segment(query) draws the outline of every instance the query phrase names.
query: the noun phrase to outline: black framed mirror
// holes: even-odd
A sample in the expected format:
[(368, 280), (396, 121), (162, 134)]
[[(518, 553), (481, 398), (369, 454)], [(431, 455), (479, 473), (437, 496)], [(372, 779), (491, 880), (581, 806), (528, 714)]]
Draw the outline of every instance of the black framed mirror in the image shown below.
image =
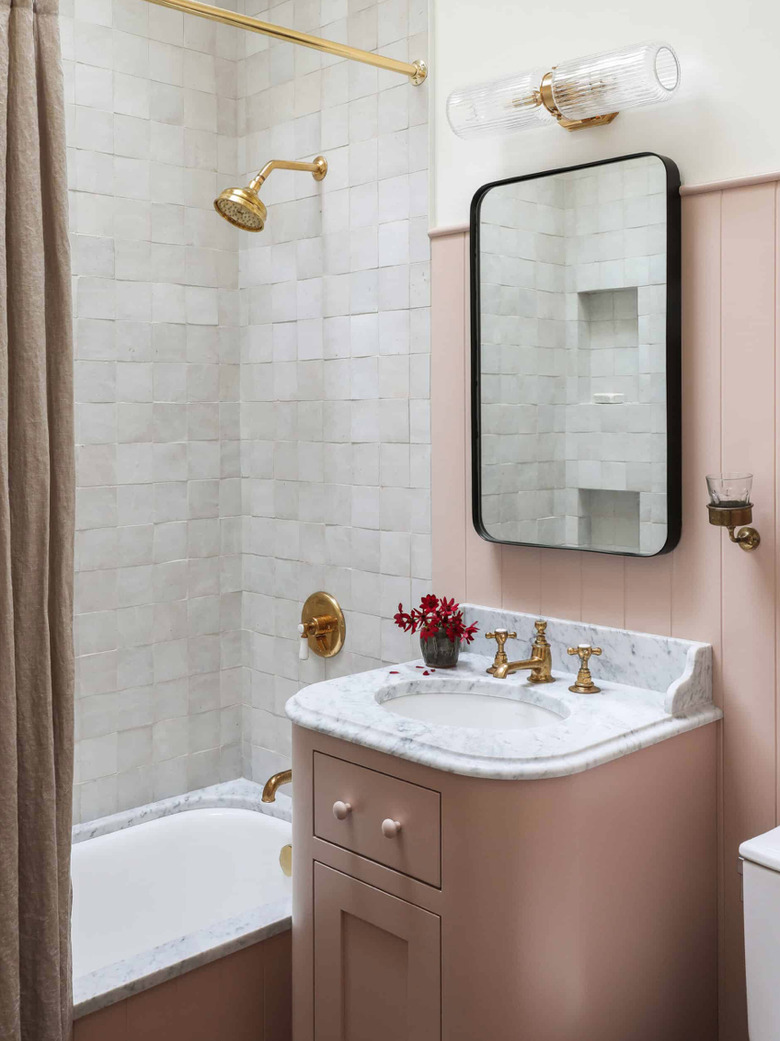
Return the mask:
[(679, 171), (673, 161), (651, 152), (487, 183), (476, 192), (471, 205), (472, 454), (473, 521), (480, 536), (493, 542), (651, 557), (674, 549), (681, 532), (681, 352)]

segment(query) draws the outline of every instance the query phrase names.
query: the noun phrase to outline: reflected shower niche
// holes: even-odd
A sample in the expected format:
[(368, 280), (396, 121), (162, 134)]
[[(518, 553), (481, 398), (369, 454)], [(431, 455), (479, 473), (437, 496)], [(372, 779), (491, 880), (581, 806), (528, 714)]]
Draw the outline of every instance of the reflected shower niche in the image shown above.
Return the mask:
[(473, 421), (474, 522), (480, 534), (490, 541), (647, 556), (669, 551), (678, 541), (680, 525), (679, 185), (674, 164), (653, 155), (642, 155), (487, 185), (477, 193), (472, 207)]

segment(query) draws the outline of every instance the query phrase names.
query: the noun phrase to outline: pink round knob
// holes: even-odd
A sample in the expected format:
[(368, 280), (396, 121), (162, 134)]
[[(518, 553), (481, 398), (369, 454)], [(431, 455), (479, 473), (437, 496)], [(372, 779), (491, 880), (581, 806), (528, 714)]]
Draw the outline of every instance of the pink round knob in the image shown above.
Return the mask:
[(382, 833), (386, 838), (395, 838), (400, 834), (402, 826), (399, 821), (387, 818), (382, 821), (381, 827)]
[(336, 801), (333, 805), (332, 811), (335, 818), (341, 821), (345, 820), (350, 814), (352, 810), (352, 807), (350, 803), (342, 801)]

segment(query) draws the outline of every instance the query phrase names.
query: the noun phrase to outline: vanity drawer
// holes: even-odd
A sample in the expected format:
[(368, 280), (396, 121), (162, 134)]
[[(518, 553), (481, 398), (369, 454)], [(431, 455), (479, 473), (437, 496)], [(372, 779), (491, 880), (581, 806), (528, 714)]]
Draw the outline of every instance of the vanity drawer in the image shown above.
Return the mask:
[[(314, 752), (313, 773), (314, 833), (316, 837), (345, 848), (426, 883), (439, 887), (441, 880), (440, 857), (440, 793), (430, 789), (318, 752)], [(395, 829), (394, 822), (400, 824), (400, 830)]]

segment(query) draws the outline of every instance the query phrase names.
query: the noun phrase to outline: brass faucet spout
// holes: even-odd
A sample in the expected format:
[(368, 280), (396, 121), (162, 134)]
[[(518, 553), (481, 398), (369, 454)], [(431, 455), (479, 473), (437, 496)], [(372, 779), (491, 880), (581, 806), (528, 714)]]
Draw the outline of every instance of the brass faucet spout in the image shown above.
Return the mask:
[(533, 655), (528, 659), (512, 662), (508, 661), (504, 648), (507, 639), (517, 634), (497, 629), (495, 633), (486, 633), (486, 637), (496, 639), (498, 648), (493, 665), (486, 671), (498, 679), (503, 679), (516, 672), (530, 670), (529, 683), (545, 683), (555, 681), (551, 671), (552, 663), (551, 649), (545, 635), (546, 622), (540, 620), (535, 623), (536, 636), (532, 647)]
[(545, 662), (544, 658), (535, 656), (525, 660), (510, 662), (497, 666), (493, 675), (497, 678), (502, 679), (516, 672), (528, 670), (534, 671), (543, 669)]
[(275, 801), (277, 791), (280, 786), (292, 782), (292, 770), (286, 770), (277, 773), (270, 777), (265, 784), (261, 798), (262, 802), (266, 803), (270, 803)]

